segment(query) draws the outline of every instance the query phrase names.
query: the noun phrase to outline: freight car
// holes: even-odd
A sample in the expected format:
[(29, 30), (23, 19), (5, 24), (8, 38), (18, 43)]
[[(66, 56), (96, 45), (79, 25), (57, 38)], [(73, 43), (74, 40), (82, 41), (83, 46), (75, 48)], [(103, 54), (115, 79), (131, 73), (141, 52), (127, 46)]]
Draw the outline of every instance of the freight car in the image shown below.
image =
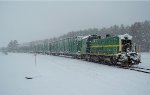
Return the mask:
[(110, 65), (114, 65), (129, 66), (139, 64), (141, 59), (140, 56), (140, 52), (139, 54), (140, 49), (137, 45), (132, 43), (132, 36), (131, 36), (127, 34), (123, 34), (125, 35), (120, 35), (111, 37), (110, 35), (107, 35), (106, 38), (101, 38), (101, 36), (94, 35), (90, 35), (82, 37), (76, 37), (68, 38), (52, 42), (49, 43), (49, 54), (56, 55), (63, 55), (72, 56), (73, 58), (77, 58), (84, 59), (88, 61), (90, 61), (102, 63), (106, 63)]
[(82, 46), (81, 45), (82, 41), (81, 43), (82, 39), (82, 37), (80, 36), (76, 37), (73, 37), (67, 38), (60, 40), (52, 42), (49, 43), (49, 53), (53, 55), (64, 55), (71, 56), (75, 58), (77, 58), (78, 54), (79, 56), (79, 51), (80, 51)]

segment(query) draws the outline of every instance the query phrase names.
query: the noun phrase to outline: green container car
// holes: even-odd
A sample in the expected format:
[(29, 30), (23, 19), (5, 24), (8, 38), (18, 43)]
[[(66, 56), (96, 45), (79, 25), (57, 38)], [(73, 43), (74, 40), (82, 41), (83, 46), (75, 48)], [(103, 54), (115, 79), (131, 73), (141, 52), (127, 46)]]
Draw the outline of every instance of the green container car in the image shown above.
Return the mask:
[(49, 43), (49, 51), (52, 53), (63, 54), (70, 55), (74, 55), (79, 52), (77, 51), (80, 51), (81, 47), (81, 37), (69, 37), (71, 38), (67, 38), (52, 42)]

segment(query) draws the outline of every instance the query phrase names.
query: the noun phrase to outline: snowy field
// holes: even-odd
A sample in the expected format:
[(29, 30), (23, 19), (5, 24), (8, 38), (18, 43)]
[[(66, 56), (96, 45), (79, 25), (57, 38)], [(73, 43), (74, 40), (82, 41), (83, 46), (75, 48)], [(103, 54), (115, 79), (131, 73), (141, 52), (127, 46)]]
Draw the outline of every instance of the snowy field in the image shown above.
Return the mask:
[[(150, 74), (147, 74), (139, 72), (108, 66), (100, 64), (83, 61), (80, 60), (61, 57), (44, 55), (37, 55), (37, 64), (34, 63), (34, 55), (32, 54), (10, 53), (7, 55), (0, 53), (0, 95), (150, 95)], [(150, 53), (142, 53), (142, 63), (138, 66), (141, 67), (150, 68)], [(27, 79), (24, 77), (33, 77), (33, 79)]]

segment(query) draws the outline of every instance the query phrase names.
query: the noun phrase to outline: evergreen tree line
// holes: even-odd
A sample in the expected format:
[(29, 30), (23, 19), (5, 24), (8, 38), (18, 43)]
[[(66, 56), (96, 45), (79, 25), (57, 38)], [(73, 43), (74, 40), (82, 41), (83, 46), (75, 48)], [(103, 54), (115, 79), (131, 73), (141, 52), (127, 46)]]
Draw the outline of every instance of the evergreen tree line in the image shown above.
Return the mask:
[[(99, 35), (103, 38), (105, 38), (107, 34), (111, 34), (109, 35), (114, 36), (119, 35), (127, 33), (133, 36), (133, 43), (136, 43), (141, 46), (141, 51), (144, 52), (150, 52), (150, 39), (149, 41), (150, 37), (150, 21), (145, 21), (143, 22), (136, 22), (133, 24), (129, 26), (122, 24), (120, 26), (118, 25), (114, 25), (110, 27), (106, 28), (104, 27), (100, 29), (96, 28), (91, 28), (83, 30), (75, 31), (70, 32), (61, 36), (56, 38), (56, 37), (54, 38), (42, 40), (29, 42), (30, 43), (24, 43), (25, 45), (22, 44), (24, 47), (29, 44), (30, 44), (31, 47), (37, 44), (38, 43), (47, 43), (49, 42), (58, 40), (70, 37), (82, 36), (93, 35)], [(18, 42), (15, 40), (11, 40), (13, 41), (10, 41), (6, 49), (8, 50), (6, 51), (17, 51)], [(1, 51), (2, 49), (2, 48), (0, 49)]]
[(17, 40), (12, 40), (8, 43), (7, 47), (2, 47), (0, 48), (0, 52), (17, 52), (18, 50), (18, 45), (19, 45)]
[(12, 51), (13, 52), (17, 51), (18, 43), (18, 41), (16, 40), (12, 40), (8, 43), (7, 50), (8, 52)]

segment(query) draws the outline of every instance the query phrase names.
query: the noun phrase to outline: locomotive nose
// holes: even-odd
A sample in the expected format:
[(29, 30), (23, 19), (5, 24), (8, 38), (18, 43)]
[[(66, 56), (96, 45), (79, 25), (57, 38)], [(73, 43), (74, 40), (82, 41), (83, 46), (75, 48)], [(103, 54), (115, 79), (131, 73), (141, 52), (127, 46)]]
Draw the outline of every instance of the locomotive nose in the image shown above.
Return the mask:
[(130, 60), (132, 64), (138, 64), (140, 61), (140, 55), (137, 53), (134, 52), (129, 54)]

